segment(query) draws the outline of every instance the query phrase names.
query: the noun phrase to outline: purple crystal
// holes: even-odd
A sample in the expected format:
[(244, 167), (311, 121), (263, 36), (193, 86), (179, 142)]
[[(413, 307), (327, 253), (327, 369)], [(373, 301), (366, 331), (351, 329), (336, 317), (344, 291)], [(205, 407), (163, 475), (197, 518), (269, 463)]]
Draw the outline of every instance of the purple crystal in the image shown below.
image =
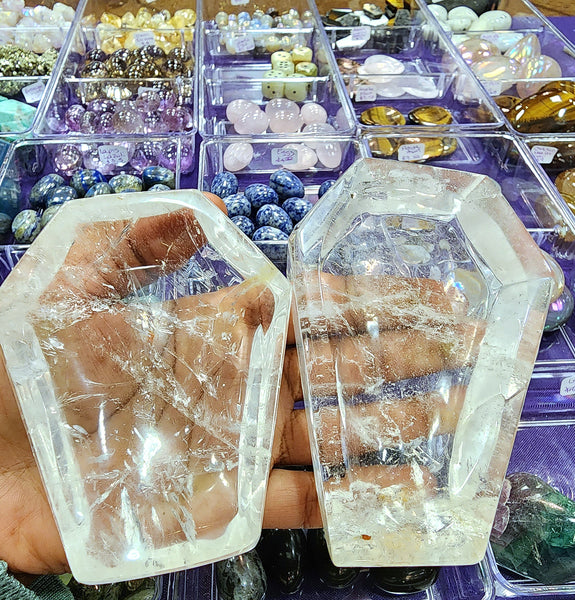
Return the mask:
[(157, 91), (160, 99), (160, 104), (159, 108), (162, 112), (169, 108), (173, 108), (176, 104), (176, 96), (173, 91), (168, 89), (163, 88)]
[(159, 163), (159, 157), (162, 151), (162, 148), (160, 143), (153, 141), (146, 141), (136, 145), (134, 154), (130, 161), (130, 165), (139, 173), (142, 173), (146, 167), (156, 165)]
[[(159, 156), (159, 164), (173, 171), (177, 171), (178, 159), (178, 147), (179, 145), (177, 141), (165, 143)], [(180, 173), (188, 173), (192, 171), (194, 162), (194, 152), (192, 146), (184, 143), (182, 143), (180, 149), (179, 163)]]
[(96, 129), (97, 133), (114, 133), (113, 117), (112, 113), (107, 112), (101, 114), (98, 118), (97, 124), (96, 125)]
[(113, 100), (105, 98), (98, 98), (91, 101), (87, 104), (87, 109), (98, 114), (107, 113), (113, 113), (117, 104)]
[(161, 103), (161, 99), (159, 95), (157, 90), (153, 89), (144, 90), (138, 97), (135, 102), (136, 108), (139, 112), (148, 114), (147, 113), (151, 112), (156, 111), (160, 108)]
[(65, 116), (65, 120), (66, 124), (71, 131), (80, 131), (81, 123), (81, 119), (86, 110), (81, 104), (76, 104), (69, 107), (66, 112)]
[(70, 177), (76, 169), (81, 168), (83, 156), (80, 150), (75, 145), (69, 144), (64, 144), (57, 149), (54, 156), (54, 164), (56, 168), (56, 171)]
[(95, 112), (90, 111), (86, 111), (81, 117), (80, 126), (80, 132), (87, 134), (92, 134), (97, 132), (97, 128), (99, 117)]
[(169, 131), (177, 132), (190, 130), (193, 126), (193, 120), (192, 115), (189, 110), (183, 107), (177, 106), (165, 110), (163, 116), (165, 122)]
[(194, 151), (193, 146), (182, 142), (180, 157), (180, 169), (181, 173), (188, 173), (193, 171), (194, 165)]
[(137, 111), (135, 101), (130, 99), (125, 99), (127, 100), (120, 100), (119, 102), (115, 103), (114, 111), (112, 112), (118, 112), (124, 110)]
[(165, 133), (169, 130), (162, 116), (159, 112), (153, 111), (142, 115), (144, 122), (145, 133)]
[(53, 105), (49, 110), (46, 117), (46, 122), (51, 132), (59, 134), (67, 133), (69, 129), (65, 119), (65, 109), (57, 105)]
[(113, 118), (113, 123), (115, 131), (119, 133), (134, 134), (144, 133), (144, 122), (140, 114), (133, 110), (123, 109), (114, 113)]

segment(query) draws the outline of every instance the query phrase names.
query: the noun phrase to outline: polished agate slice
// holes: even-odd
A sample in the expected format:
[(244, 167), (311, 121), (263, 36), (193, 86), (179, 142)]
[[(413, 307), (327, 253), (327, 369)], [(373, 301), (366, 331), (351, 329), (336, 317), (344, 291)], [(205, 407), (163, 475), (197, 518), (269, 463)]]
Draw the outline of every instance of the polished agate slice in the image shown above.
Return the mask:
[(133, 579), (196, 566), (241, 553), (256, 544), (260, 534), (289, 309), (290, 290), (288, 282), (226, 216), (196, 190), (104, 196), (66, 203), (39, 236), (0, 288), (1, 346), (74, 577), (82, 582), (95, 583)]
[(355, 163), (321, 199), (290, 237), (288, 271), (294, 287), (296, 333), (318, 493), (331, 556), (337, 566), (432, 566), (473, 564), (483, 558), (544, 323), (551, 291), (551, 272), (542, 254), (491, 178), (476, 174), (389, 160), (363, 159)]

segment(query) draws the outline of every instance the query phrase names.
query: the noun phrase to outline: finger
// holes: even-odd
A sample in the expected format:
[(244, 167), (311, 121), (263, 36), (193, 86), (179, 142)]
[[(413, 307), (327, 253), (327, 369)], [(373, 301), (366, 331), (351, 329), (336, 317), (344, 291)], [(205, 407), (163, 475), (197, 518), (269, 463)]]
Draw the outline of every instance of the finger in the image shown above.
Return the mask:
[(322, 526), (322, 522), (316, 490), (313, 472), (281, 469), (272, 469), (268, 484), (263, 524), (263, 528), (297, 529), (304, 528), (318, 528)]

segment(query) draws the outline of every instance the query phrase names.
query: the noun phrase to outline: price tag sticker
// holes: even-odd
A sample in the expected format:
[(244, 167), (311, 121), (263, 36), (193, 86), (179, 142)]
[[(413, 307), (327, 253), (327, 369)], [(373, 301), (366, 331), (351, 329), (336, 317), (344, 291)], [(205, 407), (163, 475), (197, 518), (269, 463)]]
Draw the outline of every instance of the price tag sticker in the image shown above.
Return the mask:
[(273, 165), (289, 165), (298, 163), (299, 155), (297, 148), (274, 148), (271, 152), (271, 161)]
[(562, 379), (560, 387), (560, 395), (566, 397), (575, 397), (575, 375)]
[(425, 155), (425, 144), (421, 143), (416, 144), (405, 144), (400, 146), (398, 150), (398, 160), (407, 162), (411, 161), (415, 161), (423, 159)]
[(557, 147), (550, 146), (546, 146), (536, 145), (531, 148), (531, 152), (536, 161), (542, 164), (550, 164), (553, 160), (558, 151)]
[(237, 53), (241, 53), (250, 51), (255, 48), (255, 43), (254, 38), (250, 35), (247, 34), (237, 37), (234, 42), (234, 46)]
[(355, 102), (372, 102), (376, 100), (377, 96), (375, 86), (363, 85), (356, 88), (355, 97)]
[(155, 37), (154, 32), (150, 31), (138, 31), (133, 33), (134, 44), (135, 43), (137, 47), (144, 47), (150, 45), (155, 45)]
[(98, 147), (98, 152), (99, 158), (103, 164), (116, 165), (122, 166), (126, 164), (129, 159), (127, 150), (124, 146), (108, 145)]
[(361, 27), (356, 27), (351, 30), (351, 39), (354, 41), (359, 41), (366, 42), (370, 39), (371, 35), (371, 28), (368, 26), (359, 26)]
[(45, 87), (44, 82), (40, 80), (32, 84), (27, 86), (22, 89), (22, 93), (24, 96), (26, 103), (31, 104), (35, 104), (39, 102), (42, 98), (44, 93)]

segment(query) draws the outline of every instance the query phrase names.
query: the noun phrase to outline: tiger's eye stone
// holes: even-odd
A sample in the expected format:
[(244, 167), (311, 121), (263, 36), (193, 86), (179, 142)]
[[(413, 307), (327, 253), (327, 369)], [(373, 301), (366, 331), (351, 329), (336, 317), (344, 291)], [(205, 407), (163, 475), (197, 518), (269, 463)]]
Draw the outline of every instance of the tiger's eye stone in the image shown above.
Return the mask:
[(299, 590), (303, 582), (303, 570), (305, 562), (306, 536), (303, 530), (293, 529), (263, 530), (257, 547), (258, 553), (270, 578), (277, 582), (281, 592), (285, 594), (291, 594)]
[(80, 73), (80, 77), (85, 78), (106, 78), (108, 75), (108, 70), (106, 64), (98, 61), (94, 61), (85, 65)]
[(440, 106), (430, 105), (428, 106), (421, 106), (416, 108), (409, 112), (408, 117), (411, 123), (418, 125), (432, 126), (435, 125), (446, 125), (452, 123), (453, 119), (452, 115), (449, 110)]
[(338, 68), (342, 74), (357, 74), (360, 63), (351, 59), (347, 58), (338, 58), (337, 60)]
[(564, 171), (557, 176), (555, 180), (555, 184), (557, 188), (562, 195), (566, 195), (575, 196), (575, 169), (571, 169)]
[(351, 585), (359, 575), (360, 571), (358, 568), (347, 568), (335, 566), (330, 557), (323, 529), (308, 529), (307, 543), (308, 554), (316, 569), (317, 574), (328, 587), (339, 589), (345, 588)]
[(399, 146), (406, 144), (423, 144), (424, 148), (423, 154), (420, 159), (413, 162), (424, 162), (436, 158), (449, 156), (454, 153), (457, 148), (457, 140), (454, 138), (431, 138), (418, 137), (414, 138), (403, 138)]
[(517, 103), (521, 101), (521, 99), (517, 97), (509, 95), (502, 95), (492, 98), (495, 102), (506, 116), (509, 112)]
[(106, 61), (106, 65), (110, 72), (116, 71), (123, 72), (125, 71), (128, 65), (127, 61), (120, 56), (113, 55)]
[(411, 594), (425, 590), (433, 585), (439, 576), (440, 567), (388, 567), (386, 568), (375, 568), (370, 570), (370, 579), (374, 582), (375, 586), (386, 593), (393, 594)]
[(177, 59), (184, 63), (188, 62), (188, 61), (192, 60), (192, 56), (185, 48), (181, 47), (176, 47), (171, 50), (168, 55), (168, 58)]
[(365, 125), (405, 125), (406, 121), (404, 116), (400, 112), (394, 108), (389, 106), (374, 106), (362, 112), (359, 118), (360, 122)]
[(146, 57), (152, 60), (158, 59), (162, 59), (166, 57), (166, 54), (164, 50), (158, 46), (153, 44), (151, 44), (141, 48), (136, 51), (138, 55), (142, 57)]
[(507, 117), (513, 127), (521, 133), (539, 133), (568, 132), (575, 131), (575, 93), (566, 89), (546, 89), (522, 100), (509, 111)]
[(548, 91), (550, 90), (565, 91), (575, 94), (575, 82), (567, 80), (557, 80), (545, 84), (539, 91), (542, 92)]
[(393, 139), (379, 137), (377, 138), (373, 138), (369, 140), (369, 144), (372, 155), (377, 158), (387, 158), (392, 156), (397, 150), (399, 144), (398, 144), (397, 140)]
[(169, 58), (163, 63), (163, 68), (164, 72), (167, 77), (176, 77), (182, 73), (184, 69), (184, 65), (182, 61), (176, 58)]

